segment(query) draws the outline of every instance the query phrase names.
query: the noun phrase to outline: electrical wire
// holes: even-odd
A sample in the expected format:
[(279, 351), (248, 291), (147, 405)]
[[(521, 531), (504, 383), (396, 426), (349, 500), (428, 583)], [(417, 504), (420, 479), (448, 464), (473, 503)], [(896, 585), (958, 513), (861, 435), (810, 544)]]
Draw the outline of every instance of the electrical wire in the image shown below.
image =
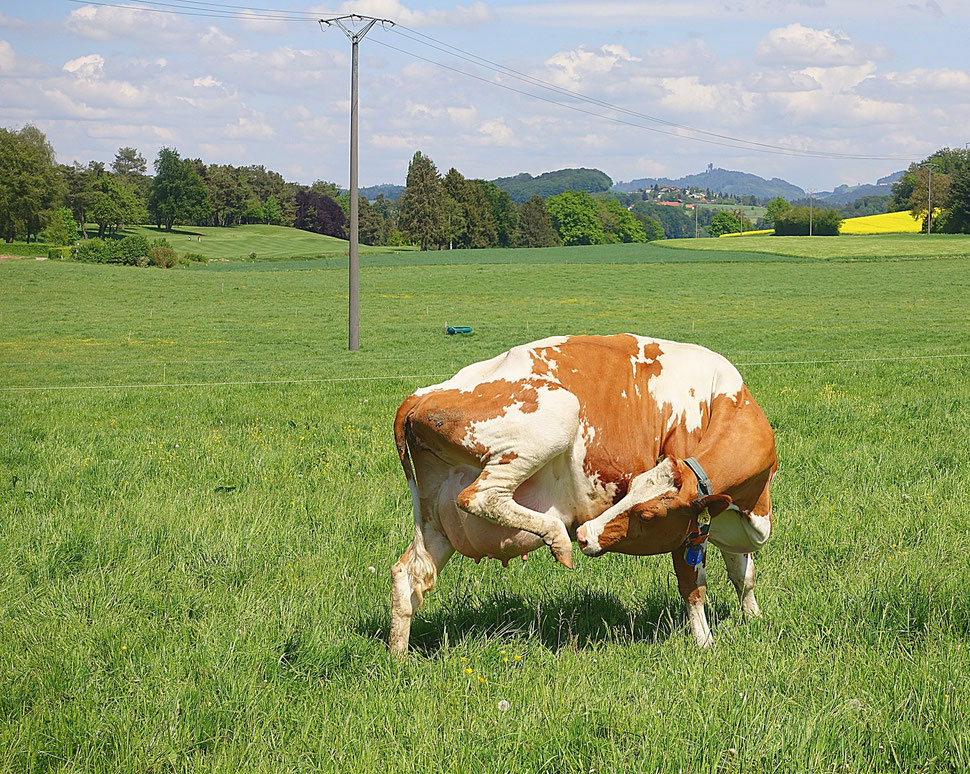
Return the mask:
[[(780, 148), (751, 148), (732, 143), (695, 137), (691, 137), (613, 116), (608, 116), (510, 86), (442, 63), (405, 50), (375, 38), (373, 42), (420, 60), (485, 83), (522, 95), (600, 119), (627, 126), (641, 129), (662, 135), (738, 150), (744, 150), (786, 156), (806, 156), (804, 152)], [(883, 160), (896, 157), (870, 156), (853, 156), (845, 157), (824, 155), (810, 157), (832, 159)], [(913, 157), (903, 157), (908, 160)]]
[[(157, 13), (181, 16), (236, 20), (253, 20), (309, 22), (315, 23), (318, 19), (289, 12), (276, 15), (253, 12), (241, 7), (235, 11), (221, 11), (217, 9), (206, 9), (204, 4), (193, 5), (159, 2), (155, 0), (138, 0), (138, 5), (123, 3), (100, 2), (95, 0), (67, 0), (78, 5), (119, 8), (150, 13)], [(194, 10), (181, 10), (187, 8)], [(226, 6), (227, 9), (234, 6)]]
[[(467, 51), (397, 22), (393, 27), (381, 26), (410, 40), (535, 87), (645, 121), (704, 136), (696, 137), (606, 115), (510, 86), (490, 78), (486, 78), (392, 45), (374, 38), (373, 42), (408, 56), (476, 80), (528, 97), (603, 120), (672, 137), (731, 149), (785, 156), (838, 160), (913, 160), (912, 156), (897, 155), (857, 154), (796, 149), (733, 136), (678, 123), (620, 106), (580, 92), (564, 88)], [(201, 0), (180, 0), (176, 3), (159, 0), (139, 0), (138, 4), (102, 2), (94, 0), (68, 0), (76, 4), (196, 17), (221, 19), (303, 22), (319, 21), (320, 13), (273, 8), (247, 7)], [(410, 35), (398, 28), (406, 29)]]
[[(751, 146), (748, 150), (768, 149), (779, 150), (806, 156), (831, 159), (898, 160), (910, 160), (911, 156), (891, 155), (864, 155), (822, 151), (802, 150), (730, 136), (674, 122), (619, 106), (571, 89), (564, 88), (464, 50), (402, 24), (398, 24), (389, 31), (414, 41), (480, 66), (486, 65), (500, 74), (504, 74), (533, 85), (625, 114), (663, 125)], [(407, 34), (398, 28), (403, 28), (425, 40)]]

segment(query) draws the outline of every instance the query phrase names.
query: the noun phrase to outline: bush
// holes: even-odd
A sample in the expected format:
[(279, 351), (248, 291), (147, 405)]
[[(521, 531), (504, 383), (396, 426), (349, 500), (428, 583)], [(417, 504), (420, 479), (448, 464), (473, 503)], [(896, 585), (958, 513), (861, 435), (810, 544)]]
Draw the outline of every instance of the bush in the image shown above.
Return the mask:
[(186, 253), (182, 256), (187, 262), (191, 262), (206, 263), (208, 260), (206, 256), (201, 254), (193, 253)]
[(49, 246), (45, 244), (31, 243), (8, 243), (0, 241), (0, 254), (7, 255), (25, 257), (32, 257), (43, 256), (47, 254)]
[(778, 215), (775, 221), (775, 235), (781, 236), (790, 235), (809, 235), (811, 229), (812, 235), (825, 236), (838, 236), (843, 219), (838, 210), (814, 208), (812, 213), (809, 207), (800, 206)]
[(124, 238), (117, 242), (113, 246), (113, 253), (111, 262), (120, 263), (127, 265), (139, 265), (139, 259), (143, 258), (147, 259), (150, 251), (150, 247), (148, 241), (145, 237), (137, 235), (131, 235)]
[(47, 256), (49, 260), (61, 260), (66, 259), (69, 255), (71, 248), (67, 247), (52, 247), (48, 249)]
[(99, 238), (92, 238), (78, 243), (72, 251), (74, 258), (79, 261), (85, 262), (104, 263), (107, 261), (108, 249), (105, 241)]
[(149, 257), (151, 264), (164, 268), (174, 268), (178, 263), (178, 255), (175, 250), (170, 247), (160, 246), (154, 246), (150, 248)]

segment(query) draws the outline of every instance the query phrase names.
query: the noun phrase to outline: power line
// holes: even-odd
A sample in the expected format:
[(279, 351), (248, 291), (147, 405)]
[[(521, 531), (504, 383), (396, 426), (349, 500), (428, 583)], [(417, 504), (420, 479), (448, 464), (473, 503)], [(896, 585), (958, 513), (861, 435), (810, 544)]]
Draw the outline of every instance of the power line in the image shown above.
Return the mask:
[[(413, 36), (392, 28), (396, 33), (411, 40), (480, 66), (485, 66), (500, 74), (552, 92), (647, 121), (716, 139), (702, 139), (587, 110), (482, 77), (375, 39), (376, 43), (411, 57), (512, 92), (597, 118), (675, 138), (728, 148), (777, 155), (838, 160), (912, 160), (912, 156), (899, 155), (853, 154), (823, 151), (801, 150), (732, 136), (678, 123), (620, 106), (592, 96), (556, 85), (446, 43), (409, 27), (405, 27)], [(78, 4), (117, 8), (154, 13), (220, 19), (302, 22), (316, 21), (321, 14), (272, 8), (255, 8), (198, 0), (183, 0), (173, 3), (156, 0), (139, 0), (139, 5), (81, 0), (68, 0)]]
[(812, 157), (840, 159), (893, 160), (909, 160), (911, 156), (889, 155), (884, 156), (849, 154), (834, 152), (791, 149), (783, 146), (730, 136), (678, 123), (616, 105), (589, 95), (548, 82), (454, 46), (405, 25), (397, 25), (427, 40), (421, 40), (393, 27), (392, 32), (422, 44), (480, 66), (484, 63), (497, 72), (560, 94), (572, 97), (622, 113), (660, 124), (721, 139), (753, 146), (750, 150), (764, 148), (789, 152)]
[[(296, 14), (296, 12), (287, 12), (276, 15), (251, 12), (241, 7), (236, 11), (222, 11), (215, 8), (209, 9), (205, 8), (206, 4), (191, 5), (167, 3), (154, 0), (138, 0), (139, 5), (134, 5), (122, 3), (98, 2), (94, 0), (67, 0), (70, 2), (81, 5), (118, 8), (149, 13), (158, 13), (179, 16), (237, 20), (254, 20), (315, 22), (316, 18)], [(190, 8), (195, 10), (180, 10), (185, 8)], [(228, 9), (234, 6), (224, 6)]]
[[(476, 80), (522, 95), (597, 118), (659, 134), (706, 144), (730, 148), (736, 150), (745, 150), (787, 156), (806, 156), (804, 152), (779, 148), (751, 148), (730, 143), (696, 137), (690, 137), (632, 121), (587, 110), (573, 105), (516, 88), (445, 64), (397, 47), (374, 38), (375, 43), (415, 58)], [(860, 160), (884, 160), (888, 158), (902, 158), (909, 159), (913, 157), (855, 156), (847, 156), (811, 155), (812, 158), (844, 159), (849, 158)]]

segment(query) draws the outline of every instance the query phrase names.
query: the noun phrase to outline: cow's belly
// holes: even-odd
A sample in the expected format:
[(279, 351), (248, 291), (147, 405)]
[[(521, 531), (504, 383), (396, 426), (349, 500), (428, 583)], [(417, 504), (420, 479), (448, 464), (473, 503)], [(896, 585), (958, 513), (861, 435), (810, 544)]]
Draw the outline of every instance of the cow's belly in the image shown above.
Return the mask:
[(770, 516), (752, 513), (746, 516), (734, 508), (728, 508), (712, 520), (709, 537), (710, 541), (723, 550), (736, 553), (749, 553), (760, 550), (770, 536), (771, 528)]
[(474, 559), (489, 557), (505, 560), (531, 552), (543, 544), (542, 539), (532, 533), (503, 526), (469, 514), (457, 507), (456, 500), (459, 493), (476, 479), (481, 471), (471, 467), (455, 469), (439, 490), (437, 509), (438, 520), (441, 528), (457, 552)]

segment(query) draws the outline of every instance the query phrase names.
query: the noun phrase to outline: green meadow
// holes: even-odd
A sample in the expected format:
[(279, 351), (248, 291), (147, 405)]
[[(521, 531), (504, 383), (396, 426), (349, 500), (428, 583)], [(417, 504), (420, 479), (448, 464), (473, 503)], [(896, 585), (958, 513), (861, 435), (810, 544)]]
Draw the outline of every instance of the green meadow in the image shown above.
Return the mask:
[[(283, 226), (252, 224), (229, 227), (174, 227), (171, 232), (148, 225), (129, 226), (119, 233), (119, 237), (138, 234), (150, 241), (164, 237), (177, 251), (201, 254), (212, 260), (252, 260), (252, 254), (259, 261), (346, 257), (347, 245), (346, 240)], [(360, 245), (360, 255), (374, 255), (412, 250), (408, 247), (389, 248)]]
[[(346, 352), (347, 276), (339, 260), (214, 264), (182, 271), (13, 259), (0, 266), (0, 770), (15, 772), (832, 772), (960, 772), (970, 769), (968, 603), (970, 343), (970, 242), (932, 238), (933, 256), (915, 260), (810, 260), (916, 254), (903, 237), (871, 237), (861, 255), (825, 252), (860, 238), (806, 241), (802, 258), (759, 254), (779, 238), (504, 253), (366, 255), (361, 272), (361, 352)], [(585, 557), (574, 549), (576, 569), (568, 572), (543, 551), (511, 566), (453, 558), (413, 624), (412, 651), (405, 660), (388, 656), (389, 569), (411, 540), (411, 504), (390, 431), (395, 409), (408, 393), (513, 345), (555, 333), (623, 332), (698, 342), (733, 359), (776, 430), (779, 459), (773, 537), (756, 558), (761, 619), (744, 623), (721, 559), (709, 556), (709, 612), (716, 645), (704, 652), (693, 647), (669, 557)], [(447, 337), (445, 323), (472, 325), (474, 335)], [(710, 242), (732, 252), (703, 252)]]
[(760, 235), (727, 237), (715, 239), (690, 239), (668, 240), (658, 243), (668, 248), (683, 249), (693, 252), (699, 250), (721, 253), (749, 252), (808, 259), (873, 260), (893, 258), (970, 257), (970, 239), (965, 235), (886, 234), (825, 236), (775, 236), (761, 233)]

